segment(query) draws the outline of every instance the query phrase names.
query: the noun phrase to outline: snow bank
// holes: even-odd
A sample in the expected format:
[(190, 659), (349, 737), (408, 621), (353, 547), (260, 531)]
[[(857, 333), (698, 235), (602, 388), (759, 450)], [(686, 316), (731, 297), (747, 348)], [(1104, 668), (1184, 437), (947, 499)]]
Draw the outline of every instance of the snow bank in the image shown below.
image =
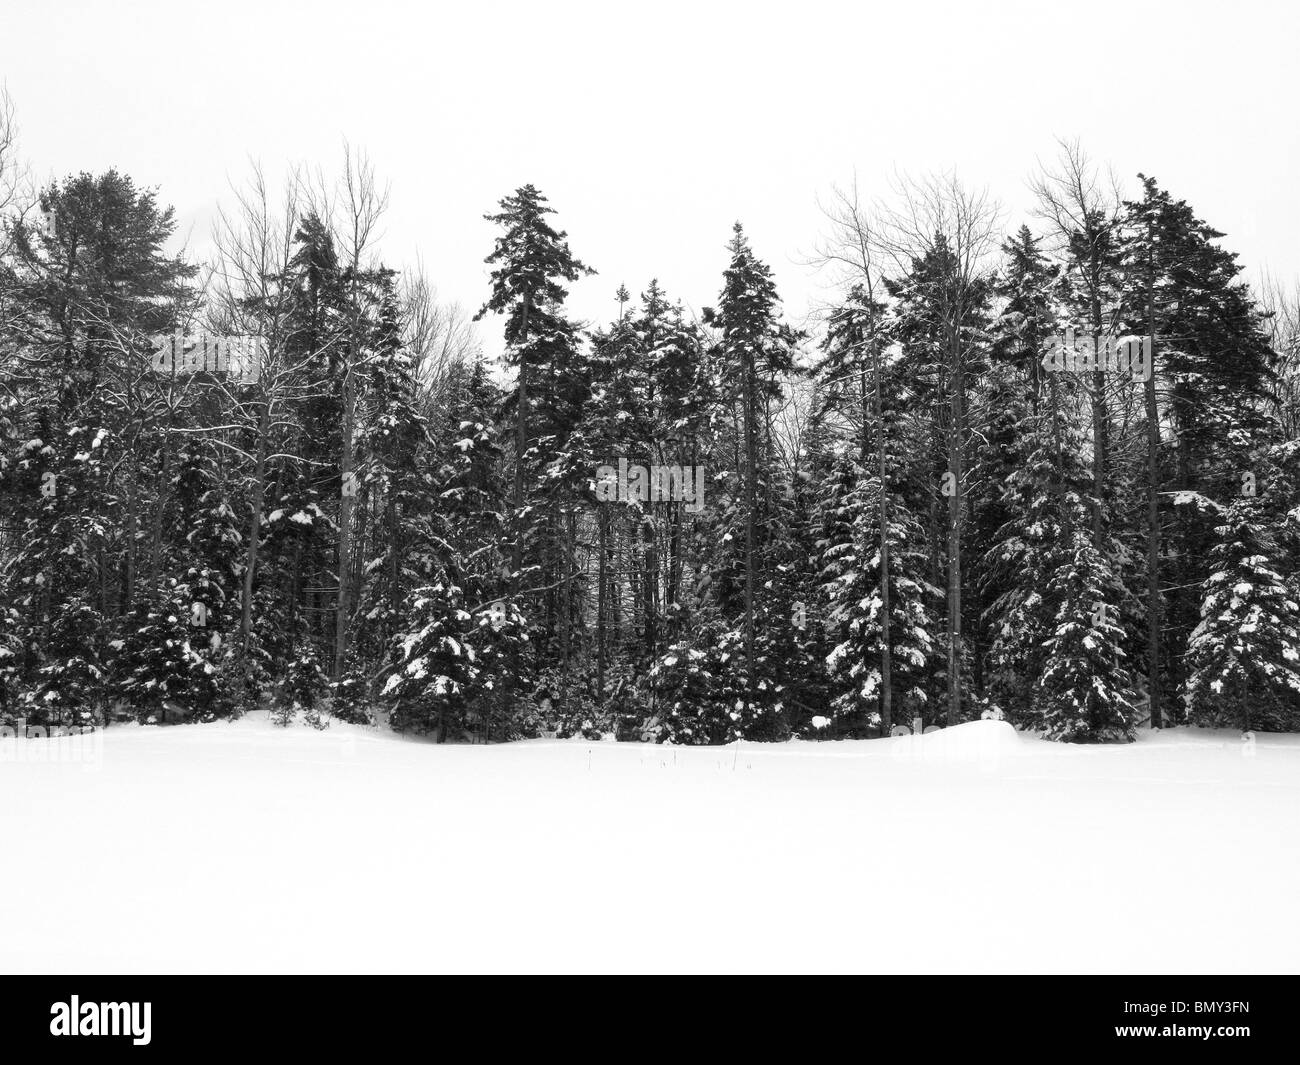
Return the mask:
[(919, 758), (931, 761), (966, 762), (982, 762), (995, 761), (1004, 757), (1017, 757), (1025, 753), (1020, 736), (1008, 722), (993, 720), (979, 720), (915, 735), (893, 737), (888, 740), (891, 755), (896, 758)]

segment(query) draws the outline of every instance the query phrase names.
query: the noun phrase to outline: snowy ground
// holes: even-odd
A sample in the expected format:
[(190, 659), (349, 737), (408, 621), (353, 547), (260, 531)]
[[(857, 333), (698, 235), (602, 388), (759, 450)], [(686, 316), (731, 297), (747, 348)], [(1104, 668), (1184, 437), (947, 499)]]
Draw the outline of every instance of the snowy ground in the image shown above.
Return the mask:
[(1125, 747), (1066, 747), (1018, 736), (1002, 723), (983, 722), (913, 740), (687, 749), (605, 743), (540, 741), (493, 747), (440, 747), (337, 724), (324, 733), (248, 721), (167, 728), (114, 727), (96, 739), (0, 740), (0, 970), (25, 972), (208, 971), (697, 970), (1295, 972), (1300, 963), (1300, 737), (1259, 736), (1252, 747), (1236, 734), (1177, 730)]

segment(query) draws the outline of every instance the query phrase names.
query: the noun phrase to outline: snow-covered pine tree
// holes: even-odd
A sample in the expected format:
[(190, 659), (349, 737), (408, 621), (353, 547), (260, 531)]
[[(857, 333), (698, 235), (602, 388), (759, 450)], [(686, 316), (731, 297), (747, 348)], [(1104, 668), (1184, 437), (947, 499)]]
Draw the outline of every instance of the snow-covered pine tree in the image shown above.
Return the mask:
[(235, 672), (228, 661), (236, 646), (238, 590), (243, 565), (242, 538), (238, 517), (228, 498), (215, 445), (200, 434), (186, 439), (179, 456), (175, 492), (183, 538), (173, 544), (169, 570), (181, 572), (174, 589), (174, 601), (188, 613), (190, 646), (212, 665), (213, 671), (204, 670), (197, 690), (186, 701), (191, 712), (201, 719), (239, 712), (244, 694), (229, 682)]
[(1085, 531), (1076, 529), (1065, 558), (1049, 576), (1045, 594), (1055, 606), (1054, 629), (1044, 647), (1044, 669), (1035, 694), (1036, 709), (1048, 738), (1069, 742), (1111, 742), (1132, 740), (1136, 713), (1132, 702), (1134, 686), (1121, 645), (1123, 631), (1116, 622), (1117, 610), (1110, 584), (1111, 572)]
[[(471, 737), (500, 739), (511, 734), (512, 723), (498, 699), (508, 677), (526, 685), (531, 664), (523, 653), (529, 644), (527, 620), (508, 597), (510, 544), (504, 514), (507, 507), (496, 416), (502, 399), (481, 361), (452, 364), (431, 420), (434, 429), (430, 452), (429, 503), (408, 511), (408, 546), (402, 567), (417, 584), (404, 598), (400, 626), (389, 647), (389, 671), (381, 694), (394, 705), (392, 720), (396, 727), (432, 732), (441, 739)], [(445, 661), (443, 673), (430, 672), (428, 661)], [(444, 639), (454, 640), (466, 654), (457, 657)], [(449, 678), (438, 691), (438, 676)]]
[(22, 649), (19, 639), (19, 616), (17, 610), (8, 603), (0, 603), (0, 725), (10, 724), (16, 716), (22, 660)]
[(48, 410), (38, 413), (35, 428), (40, 434), (23, 443), (9, 473), (23, 494), (20, 546), (5, 576), (7, 600), (16, 607), (20, 621), (15, 637), (22, 648), (21, 713), (34, 724), (71, 727), (93, 723), (103, 707), (106, 697), (104, 655), (109, 628), (98, 597), (93, 594), (98, 575), (94, 563), (110, 528), (102, 516), (112, 436), (99, 429), (92, 432), (75, 417), (70, 428), (54, 429), (57, 416)]
[(397, 731), (433, 732), (441, 743), (450, 733), (459, 736), (467, 725), (466, 716), (479, 673), (472, 638), (476, 628), (474, 616), (466, 609), (461, 588), (445, 578), (420, 589), (410, 600), (408, 618), (409, 632), (395, 641), (392, 669), (383, 688), (383, 696), (393, 703), (389, 723)]
[(358, 599), (359, 618), (353, 643), (357, 653), (373, 661), (380, 658), (402, 621), (403, 598), (420, 580), (409, 572), (407, 558), (421, 532), (428, 530), (428, 516), (437, 509), (431, 477), (426, 470), (432, 446), (426, 416), (420, 408), (419, 389), (412, 360), (402, 341), (400, 306), (393, 271), (379, 270), (372, 275), (376, 294), (375, 320), (367, 333), (359, 393), (355, 472), (357, 488), (365, 487), (381, 534), (364, 540), (358, 547), (365, 554)]
[(1202, 589), (1201, 619), (1188, 641), (1188, 674), (1184, 695), (1189, 720), (1196, 725), (1274, 731), (1300, 730), (1300, 598), (1279, 570), (1279, 549), (1265, 524), (1262, 501), (1257, 497), (1241, 497), (1221, 510), (1209, 559), (1211, 571)]
[[(617, 469), (620, 458), (631, 463), (641, 443), (651, 434), (643, 381), (646, 362), (644, 344), (632, 313), (626, 308), (631, 296), (622, 285), (618, 291), (620, 316), (605, 329), (594, 331), (588, 363), (592, 373), (592, 395), (582, 426), (590, 449), (600, 465), (590, 472), (587, 493), (593, 501), (596, 543), (594, 624), (595, 660), (595, 698), (600, 703), (606, 696), (611, 663), (623, 657), (622, 639), (616, 644), (615, 632), (622, 638), (624, 579), (645, 573), (644, 565), (623, 555), (623, 544), (639, 551), (639, 505), (621, 498), (617, 481), (598, 480), (598, 468)], [(628, 677), (620, 687), (620, 706), (601, 711), (613, 715), (622, 710), (622, 694), (632, 681)], [(616, 731), (619, 722), (611, 722)]]
[(992, 328), (992, 354), (995, 360), (1010, 364), (1021, 379), (1028, 383), (1032, 407), (1036, 410), (1045, 390), (1045, 372), (1042, 361), (1046, 343), (1056, 330), (1057, 316), (1053, 288), (1058, 283), (1059, 271), (1040, 250), (1040, 241), (1033, 236), (1027, 226), (1021, 226), (1014, 237), (1002, 245), (1003, 265), (993, 287), (994, 293), (1002, 302)]
[[(1066, 404), (1073, 396), (1073, 381), (1060, 375), (1049, 375), (1038, 414), (1033, 414), (1028, 396), (1003, 388), (989, 434), (991, 441), (1006, 436), (1006, 455), (986, 448), (979, 471), (985, 484), (1001, 494), (997, 512), (1005, 516), (1001, 525), (987, 533), (977, 571), (985, 606), (983, 619), (989, 639), (987, 681), (989, 696), (1021, 727), (1042, 728), (1034, 693), (1045, 667), (1046, 644), (1055, 628), (1058, 606), (1049, 593), (1053, 573), (1068, 561), (1077, 531), (1088, 524), (1092, 476), (1085, 459), (1088, 441), (1084, 430), (1067, 415)], [(991, 370), (992, 378), (1005, 377), (1010, 371), (1003, 365)]]
[[(720, 331), (719, 356), (728, 390), (724, 397), (733, 410), (738, 465), (727, 541), (736, 547), (730, 554), (742, 592), (739, 626), (743, 633), (748, 687), (745, 697), (745, 719), (764, 719), (779, 696), (776, 677), (766, 678), (760, 666), (756, 632), (773, 561), (769, 548), (773, 493), (777, 489), (771, 433), (770, 403), (782, 394), (783, 383), (792, 370), (798, 338), (779, 322), (779, 299), (770, 268), (755, 255), (739, 222), (733, 228), (730, 258), (716, 315), (709, 315)], [(788, 616), (778, 608), (776, 616)]]
[[(822, 607), (838, 638), (825, 663), (832, 686), (831, 718), (839, 730), (874, 731), (882, 726), (881, 705), (883, 634), (882, 617), (879, 483), (871, 472), (862, 469), (855, 454), (847, 451), (837, 459), (826, 481), (818, 508), (818, 551), (822, 564)], [(900, 720), (921, 715), (928, 700), (926, 678), (935, 650), (933, 606), (942, 594), (925, 580), (924, 531), (897, 495), (887, 509), (889, 551), (891, 683)]]
[[(915, 245), (906, 275), (885, 284), (894, 300), (889, 328), (900, 349), (900, 366), (913, 382), (915, 411), (926, 423), (932, 450), (925, 485), (936, 583), (941, 562), (946, 571), (947, 601), (946, 724), (957, 724), (966, 714), (965, 694), (968, 659), (963, 623), (965, 617), (963, 543), (967, 514), (968, 464), (974, 444), (969, 425), (971, 393), (987, 357), (987, 315), (992, 279), (982, 261), (982, 206), (959, 195), (948, 204), (953, 215), (944, 215), (939, 231), (912, 235), (908, 242)], [(944, 549), (940, 552), (938, 536), (944, 533)]]
[[(546, 218), (555, 213), (539, 190), (529, 183), (500, 201), (499, 211), (484, 218), (502, 229), (486, 262), (492, 266), (490, 297), (475, 318), (491, 313), (505, 315), (506, 364), (518, 371), (512, 402), (516, 428), (514, 465), (513, 530), (515, 543), (512, 561), (514, 590), (518, 591), (530, 521), (527, 509), (538, 462), (532, 451), (539, 434), (554, 426), (539, 428), (533, 412), (542, 404), (532, 391), (535, 382), (541, 391), (540, 400), (546, 401), (546, 392), (562, 383), (549, 381), (550, 366), (565, 359), (562, 350), (573, 346), (572, 327), (562, 313), (567, 290), (563, 284), (594, 272), (571, 253), (565, 232), (556, 230)], [(539, 420), (546, 421), (544, 409)]]
[[(1123, 254), (1128, 280), (1123, 309), (1126, 319), (1148, 337), (1152, 346), (1151, 373), (1144, 385), (1147, 440), (1147, 570), (1149, 677), (1155, 725), (1164, 716), (1159, 699), (1167, 682), (1181, 680), (1186, 636), (1198, 623), (1199, 600), (1194, 591), (1208, 577), (1207, 559), (1216, 537), (1206, 511), (1182, 507), (1173, 523), (1160, 513), (1169, 488), (1215, 496), (1245, 468), (1252, 438), (1267, 431), (1265, 395), (1272, 356), (1262, 322), (1234, 254), (1218, 245), (1222, 234), (1199, 218), (1187, 202), (1175, 199), (1150, 177), (1141, 174), (1142, 198), (1125, 203)], [(1162, 442), (1162, 419), (1171, 423), (1171, 449)]]
[(215, 659), (210, 646), (211, 635), (206, 626), (206, 606), (202, 600), (196, 600), (171, 577), (162, 589), (142, 595), (125, 620), (122, 637), (111, 644), (112, 694), (126, 702), (140, 723), (172, 723), (193, 718), (210, 721), (219, 711)]
[(288, 726), (301, 718), (302, 722), (316, 729), (324, 729), (328, 724), (321, 711), (321, 702), (327, 690), (329, 681), (315, 648), (304, 643), (285, 665), (282, 677), (276, 688), (271, 718), (277, 725)]
[[(572, 632), (574, 523), (573, 496), (586, 481), (585, 459), (575, 457), (568, 438), (580, 421), (582, 407), (590, 395), (590, 383), (574, 324), (565, 313), (566, 284), (594, 272), (571, 253), (565, 233), (552, 227), (547, 216), (555, 213), (544, 196), (530, 183), (500, 201), (497, 213), (484, 216), (502, 230), (485, 262), (491, 265), (491, 296), (477, 314), (478, 319), (490, 312), (505, 315), (506, 364), (517, 372), (509, 403), (515, 420), (514, 479), (510, 525), (510, 599), (526, 607), (539, 626), (536, 648), (547, 651), (554, 642), (567, 670)], [(507, 713), (508, 685), (501, 688), (502, 714)]]
[(23, 350), (21, 419), (25, 438), (4, 473), (6, 501), (19, 503), (17, 553), (5, 571), (0, 597), (19, 607), (26, 701), (33, 713), (51, 723), (85, 724), (102, 712), (105, 694), (102, 654), (115, 617), (131, 610), (143, 576), (144, 523), (159, 487), (157, 392), (149, 383), (149, 336), (174, 329), (194, 267), (162, 251), (174, 228), (173, 214), (121, 173), (112, 170), (97, 176), (84, 173), (47, 186), (40, 195), (41, 209), (58, 223), (40, 228), (29, 218), (14, 222), (11, 257), (2, 267), (12, 310), (5, 318), (7, 341)]
[(710, 610), (695, 618), (679, 640), (666, 649), (650, 670), (649, 683), (656, 696), (656, 714), (646, 723), (643, 735), (662, 742), (684, 745), (712, 745), (729, 743), (746, 737), (746, 707), (750, 690), (746, 668), (746, 654), (742, 631), (729, 625), (716, 611)]

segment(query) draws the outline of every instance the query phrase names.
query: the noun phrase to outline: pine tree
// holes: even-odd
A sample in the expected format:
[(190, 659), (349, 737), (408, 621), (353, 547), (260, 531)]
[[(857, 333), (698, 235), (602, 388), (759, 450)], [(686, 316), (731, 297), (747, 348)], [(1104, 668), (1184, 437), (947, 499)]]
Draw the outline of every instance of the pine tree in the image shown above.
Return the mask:
[[(967, 516), (968, 457), (972, 447), (969, 420), (972, 387), (987, 354), (987, 313), (992, 281), (979, 263), (968, 232), (959, 230), (950, 234), (939, 232), (926, 241), (904, 277), (886, 283), (894, 302), (890, 329), (901, 348), (900, 366), (915, 379), (917, 407), (928, 414), (928, 429), (934, 454), (926, 482), (934, 577), (937, 583), (941, 561), (947, 572), (947, 725), (957, 724), (965, 715), (964, 680), (968, 662), (963, 626), (965, 581), (962, 549)], [(944, 551), (939, 552), (940, 509), (945, 503), (947, 514), (943, 523)]]
[(761, 684), (768, 694), (764, 702), (770, 704), (776, 688), (760, 676), (755, 619), (764, 606), (759, 600), (769, 572), (765, 557), (764, 521), (771, 511), (772, 474), (768, 402), (780, 393), (780, 382), (793, 366), (793, 335), (783, 332), (777, 317), (778, 299), (770, 268), (755, 256), (739, 223), (734, 226), (730, 262), (725, 274), (716, 320), (720, 330), (720, 349), (726, 376), (733, 385), (728, 400), (739, 401), (738, 435), (741, 464), (738, 474), (739, 489), (732, 512), (736, 520), (735, 536), (743, 537), (743, 551), (732, 554), (743, 579), (743, 626), (748, 684), (745, 701), (746, 717), (764, 712), (755, 705)]
[[(986, 546), (978, 568), (989, 638), (990, 694), (1018, 726), (1042, 727), (1033, 696), (1046, 664), (1045, 647), (1055, 627), (1059, 604), (1047, 593), (1052, 576), (1069, 558), (1078, 530), (1089, 522), (1092, 480), (1085, 458), (1088, 440), (1067, 415), (1066, 404), (1071, 383), (1051, 374), (1045, 388), (1045, 402), (1035, 416), (1026, 397), (1004, 390), (994, 423), (1020, 430), (1006, 435), (1007, 454), (999, 456), (991, 447), (983, 453), (980, 476), (1001, 497), (996, 508), (988, 507), (989, 516), (1000, 515), (1004, 518), (982, 541)], [(994, 442), (1005, 434), (995, 431), (989, 435)]]
[(425, 471), (432, 445), (426, 417), (421, 409), (413, 363), (402, 342), (399, 304), (392, 271), (380, 271), (375, 274), (378, 307), (362, 365), (356, 457), (356, 487), (364, 487), (374, 506), (381, 509), (382, 537), (376, 537), (363, 565), (364, 580), (359, 593), (360, 619), (358, 638), (362, 652), (376, 658), (394, 634), (400, 622), (403, 599), (413, 585), (406, 558), (428, 517), (437, 507), (430, 476)]
[(1263, 507), (1258, 497), (1244, 497), (1222, 509), (1210, 558), (1211, 571), (1202, 588), (1201, 620), (1188, 641), (1189, 672), (1184, 695), (1190, 722), (1208, 727), (1237, 726), (1244, 730), (1293, 731), (1300, 727), (1300, 599), (1278, 570), (1279, 549), (1262, 523)]
[(537, 605), (544, 621), (544, 638), (537, 642), (542, 650), (557, 642), (567, 676), (573, 620), (574, 586), (575, 496), (586, 482), (589, 457), (570, 440), (590, 393), (590, 382), (574, 325), (564, 313), (565, 283), (594, 272), (571, 254), (565, 233), (552, 228), (546, 217), (554, 212), (538, 189), (528, 184), (500, 202), (500, 211), (485, 218), (503, 229), (486, 261), (493, 266), (491, 296), (476, 317), (492, 312), (505, 315), (506, 363), (517, 371), (511, 403), (515, 421), (514, 487), (511, 523), (511, 599), (522, 602), (525, 573), (536, 588), (555, 590)]
[(215, 683), (216, 668), (208, 652), (210, 637), (206, 629), (206, 608), (202, 601), (191, 600), (173, 579), (158, 593), (141, 598), (126, 619), (125, 638), (113, 642), (112, 673), (112, 693), (129, 704), (141, 723), (163, 723), (194, 718), (211, 720), (218, 713), (218, 690)]
[[(834, 625), (838, 640), (825, 662), (832, 685), (831, 720), (839, 726), (870, 730), (883, 729), (883, 631), (882, 559), (878, 527), (880, 483), (849, 452), (838, 459), (828, 476), (818, 508), (819, 539), (816, 546), (822, 563), (823, 598), (827, 621)], [(892, 703), (920, 717), (927, 700), (927, 668), (936, 653), (931, 607), (940, 594), (923, 577), (924, 557), (915, 547), (923, 541), (921, 528), (897, 496), (888, 510), (890, 645)]]
[(102, 664), (109, 622), (91, 594), (99, 576), (93, 564), (103, 545), (109, 528), (100, 515), (111, 456), (105, 453), (111, 437), (99, 430), (88, 440), (81, 424), (56, 435), (56, 415), (46, 409), (36, 417), (39, 433), (23, 444), (9, 476), (26, 488), (21, 544), (6, 577), (6, 601), (13, 603), (20, 615), (18, 641), (22, 647), (22, 712), (36, 724), (71, 727), (92, 723), (104, 707), (106, 674)]
[(148, 542), (143, 524), (161, 484), (158, 392), (149, 377), (150, 336), (174, 329), (194, 268), (162, 251), (174, 228), (173, 214), (122, 174), (112, 171), (96, 177), (85, 173), (48, 186), (41, 194), (41, 208), (54, 224), (40, 229), (28, 219), (14, 224), (11, 261), (4, 266), (14, 312), (6, 321), (6, 332), (24, 352), (25, 367), (15, 440), (25, 439), (0, 471), (0, 490), (18, 505), (19, 549), (1, 581), (0, 599), (14, 603), (20, 614), (24, 699), (53, 723), (85, 723), (103, 713), (106, 694), (102, 654), (122, 615), (132, 610), (142, 583), (141, 555)]
[(328, 724), (321, 712), (321, 702), (328, 686), (328, 679), (314, 648), (304, 644), (285, 665), (282, 678), (276, 690), (271, 719), (278, 725), (287, 726), (301, 718), (302, 722), (314, 728), (323, 729)]
[(703, 615), (680, 640), (669, 647), (650, 670), (649, 681), (657, 697), (658, 711), (646, 726), (644, 737), (679, 745), (722, 745), (745, 737), (750, 720), (745, 706), (753, 706), (742, 634), (713, 612)]
[(1028, 381), (1032, 406), (1035, 412), (1045, 390), (1042, 358), (1045, 344), (1056, 331), (1056, 309), (1052, 291), (1058, 279), (1058, 271), (1040, 250), (1038, 239), (1034, 238), (1027, 226), (1021, 226), (1014, 238), (1003, 244), (1004, 265), (993, 287), (994, 294), (1003, 301), (992, 329), (993, 338), (991, 350), (994, 358), (1010, 364), (1022, 378)]
[(1075, 530), (1070, 551), (1048, 578), (1045, 595), (1055, 604), (1054, 629), (1044, 648), (1045, 665), (1036, 694), (1036, 709), (1048, 738), (1070, 742), (1107, 742), (1132, 740), (1135, 712), (1132, 702), (1133, 682), (1120, 644), (1124, 633), (1115, 621), (1117, 605), (1108, 598), (1109, 569), (1084, 532)]
[(397, 642), (394, 651), (394, 666), (382, 693), (395, 704), (389, 722), (398, 731), (436, 732), (440, 743), (450, 731), (460, 732), (466, 726), (466, 714), (479, 673), (472, 637), (476, 625), (473, 615), (464, 608), (462, 589), (445, 579), (421, 589), (412, 599), (410, 615), (411, 631)]
[[(1181, 492), (1204, 491), (1246, 467), (1243, 440), (1265, 429), (1260, 401), (1272, 356), (1235, 256), (1216, 245), (1223, 235), (1198, 218), (1186, 201), (1176, 201), (1151, 178), (1141, 175), (1143, 198), (1126, 202), (1124, 259), (1131, 280), (1124, 298), (1128, 319), (1141, 323), (1150, 343), (1150, 368), (1144, 385), (1147, 429), (1147, 590), (1149, 679), (1153, 726), (1160, 726), (1165, 659), (1171, 668), (1183, 660), (1181, 640), (1195, 625), (1196, 602), (1182, 591), (1205, 580), (1204, 559), (1213, 541), (1212, 527), (1188, 510), (1176, 530), (1180, 543), (1170, 546), (1179, 566), (1171, 573), (1162, 572), (1163, 522), (1159, 500), (1170, 479)], [(1162, 470), (1161, 398), (1164, 415), (1173, 423), (1173, 471)], [(1175, 634), (1178, 641), (1167, 656), (1161, 653), (1165, 634)], [(1178, 589), (1167, 604), (1161, 592), (1162, 583)]]
[(523, 559), (529, 467), (537, 462), (532, 450), (538, 430), (532, 417), (538, 400), (529, 392), (535, 377), (543, 388), (550, 383), (548, 371), (557, 363), (563, 364), (574, 343), (571, 324), (564, 318), (562, 307), (567, 291), (563, 284), (594, 272), (570, 253), (566, 232), (554, 230), (546, 218), (554, 213), (545, 196), (532, 185), (524, 185), (500, 202), (500, 211), (484, 218), (503, 229), (486, 261), (491, 266), (492, 294), (476, 317), (492, 312), (505, 315), (506, 362), (518, 371), (513, 402), (516, 424), (514, 508), (515, 545), (512, 563), (516, 591)]

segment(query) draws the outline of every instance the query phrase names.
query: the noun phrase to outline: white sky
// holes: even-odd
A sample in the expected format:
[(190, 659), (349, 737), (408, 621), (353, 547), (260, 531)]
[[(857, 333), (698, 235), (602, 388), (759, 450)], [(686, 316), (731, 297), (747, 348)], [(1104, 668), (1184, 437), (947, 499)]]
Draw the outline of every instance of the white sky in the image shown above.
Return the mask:
[[(1299, 4), (1286, 0), (1221, 3), (989, 3), (661, 2), (401, 3), (378, 0), (190, 4), (5, 0), (0, 17), (0, 73), (17, 105), (24, 154), (42, 176), (117, 166), (173, 204), (196, 249), (203, 249), (213, 207), (257, 157), (272, 171), (292, 160), (337, 167), (344, 137), (367, 150), (393, 190), (385, 244), (390, 266), (421, 258), (442, 296), (477, 310), (484, 297), (492, 228), (480, 217), (515, 186), (532, 181), (549, 196), (577, 254), (600, 272), (573, 287), (575, 314), (603, 322), (613, 315), (619, 282), (639, 293), (651, 276), (696, 309), (717, 299), (732, 221), (743, 220), (758, 253), (773, 264), (790, 315), (799, 321), (824, 288), (800, 262), (822, 229), (816, 198), (856, 174), (864, 195), (886, 194), (892, 172), (955, 169), (967, 184), (987, 187), (1005, 203), (1008, 230), (1027, 218), (1026, 178), (1056, 151), (1054, 137), (1080, 137), (1090, 154), (1128, 178), (1143, 169), (1224, 232), (1253, 275), (1264, 269), (1293, 282), (1300, 274)], [(499, 350), (499, 324), (485, 323), (485, 347)]]

